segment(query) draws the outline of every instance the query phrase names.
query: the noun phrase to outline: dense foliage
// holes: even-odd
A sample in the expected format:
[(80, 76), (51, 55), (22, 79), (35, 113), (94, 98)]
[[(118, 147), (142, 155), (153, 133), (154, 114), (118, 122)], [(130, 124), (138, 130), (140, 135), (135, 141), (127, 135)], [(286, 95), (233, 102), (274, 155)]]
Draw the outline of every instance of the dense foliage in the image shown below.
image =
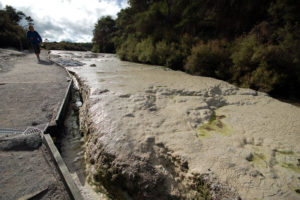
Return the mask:
[(48, 50), (66, 50), (83, 51), (90, 51), (92, 48), (93, 43), (77, 43), (67, 42), (61, 41), (63, 42), (45, 42), (42, 44), (42, 48), (44, 48)]
[(300, 76), (300, 12), (296, 9), (300, 8), (300, 1), (296, 0), (218, 0), (214, 1), (206, 0), (129, 0), (129, 7), (120, 11), (116, 20), (109, 18), (101, 18), (96, 25), (94, 31), (94, 50), (99, 52), (112, 52), (113, 45), (121, 59), (138, 62), (163, 65), (174, 69), (186, 71), (193, 74), (216, 77), (244, 87), (248, 87), (273, 94), (299, 96)]
[(93, 35), (93, 49), (91, 49), (95, 52), (98, 52), (115, 53), (115, 49), (113, 41), (114, 33), (116, 30), (116, 28), (115, 21), (109, 16), (105, 17), (101, 17), (103, 18), (99, 19), (95, 27)]
[(19, 22), (23, 19), (29, 23), (30, 23), (34, 22), (30, 16), (26, 16), (23, 12), (18, 11), (12, 7), (10, 6), (6, 6), (5, 8), (0, 10), (0, 47), (14, 47), (20, 49), (26, 48), (28, 47), (28, 43), (26, 40), (26, 33), (25, 29), (21, 26), (20, 27)]

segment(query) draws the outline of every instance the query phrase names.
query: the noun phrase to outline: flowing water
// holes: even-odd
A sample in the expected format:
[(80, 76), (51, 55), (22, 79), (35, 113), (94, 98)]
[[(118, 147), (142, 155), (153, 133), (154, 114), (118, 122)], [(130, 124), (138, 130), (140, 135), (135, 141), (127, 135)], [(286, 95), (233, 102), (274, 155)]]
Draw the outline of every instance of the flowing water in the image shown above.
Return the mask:
[[(77, 84), (74, 84), (74, 87), (72, 89), (72, 98), (68, 108), (64, 123), (64, 128), (62, 136), (59, 139), (59, 144), (61, 155), (81, 193), (85, 200), (105, 199), (109, 199), (105, 194), (95, 191), (93, 187), (87, 182), (86, 169), (86, 165), (84, 157), (85, 149), (84, 138), (81, 134), (79, 128), (79, 110), (82, 105), (81, 98), (78, 89)], [(76, 81), (75, 79), (72, 80)]]

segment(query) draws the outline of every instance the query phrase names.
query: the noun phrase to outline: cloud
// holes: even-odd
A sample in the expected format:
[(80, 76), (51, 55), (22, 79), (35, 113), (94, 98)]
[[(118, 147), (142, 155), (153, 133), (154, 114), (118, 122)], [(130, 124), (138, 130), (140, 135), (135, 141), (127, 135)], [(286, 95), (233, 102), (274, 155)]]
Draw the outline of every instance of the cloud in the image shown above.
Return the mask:
[(28, 0), (24, 1), (16, 0), (0, 0), (0, 6), (10, 5), (23, 12), (28, 16), (31, 16), (34, 20), (35, 28), (45, 40), (46, 37), (50, 41), (63, 41), (61, 40), (79, 42), (90, 42), (92, 38), (93, 30), (95, 24), (100, 17), (103, 16), (109, 15), (116, 18), (118, 12), (123, 8), (129, 7), (128, 6), (127, 0), (51, 0)]

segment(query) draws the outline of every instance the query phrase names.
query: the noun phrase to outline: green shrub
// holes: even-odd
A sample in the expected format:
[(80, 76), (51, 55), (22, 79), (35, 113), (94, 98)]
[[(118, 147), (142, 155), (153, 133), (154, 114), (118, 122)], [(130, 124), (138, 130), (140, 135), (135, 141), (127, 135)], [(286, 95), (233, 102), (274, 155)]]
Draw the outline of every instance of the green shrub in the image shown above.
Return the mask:
[(166, 60), (165, 66), (174, 70), (183, 70), (184, 61), (185, 59), (183, 53), (182, 55), (182, 50), (181, 50), (179, 45), (175, 43), (171, 43), (171, 45), (169, 47), (169, 54)]
[(166, 65), (166, 61), (170, 54), (169, 50), (169, 46), (168, 46), (166, 41), (164, 40), (162, 41), (160, 41), (156, 43), (156, 47), (157, 63), (160, 65)]
[(197, 37), (193, 37), (190, 35), (186, 33), (181, 37), (180, 44), (182, 51), (182, 53), (184, 57), (189, 57), (187, 56), (191, 55), (191, 51), (193, 46), (195, 45), (193, 44), (198, 44), (199, 40), (199, 38)]
[(92, 52), (96, 53), (100, 52), (100, 48), (99, 44), (95, 44), (97, 43), (93, 44), (93, 46), (91, 50)]
[(253, 89), (254, 89), (265, 92), (269, 92), (273, 91), (280, 82), (280, 80), (284, 79), (285, 77), (285, 75), (284, 74), (280, 74), (274, 70), (271, 69), (266, 62), (264, 62), (260, 64), (260, 65), (257, 69), (252, 72), (249, 78), (250, 79), (244, 80), (249, 82), (246, 82), (244, 84), (248, 85)]
[(155, 61), (157, 60), (156, 57), (155, 48), (153, 44), (153, 41), (151, 37), (147, 37), (149, 38), (143, 40), (139, 43), (136, 45), (136, 49), (135, 53), (138, 58), (138, 61), (144, 63), (154, 64), (158, 63)]
[(236, 40), (231, 57), (233, 62), (231, 69), (232, 76), (231, 81), (243, 87), (250, 87), (250, 88), (266, 92), (272, 94), (288, 96), (297, 93), (297, 89), (300, 85), (299, 77), (300, 75), (300, 67), (299, 56), (300, 46), (299, 40), (292, 38), (289, 34), (285, 34), (285, 38), (277, 45), (267, 43), (263, 44), (253, 35), (249, 35), (245, 37)]
[(229, 53), (226, 49), (226, 45), (227, 45), (225, 41), (211, 41), (207, 43), (201, 42), (192, 48), (192, 53), (187, 59), (187, 61), (184, 67), (185, 70), (190, 73), (205, 76), (211, 76), (223, 79), (225, 79), (228, 77), (229, 67), (231, 63), (230, 56), (229, 58)]
[(248, 82), (249, 74), (257, 68), (259, 64), (259, 61), (257, 53), (258, 52), (263, 48), (262, 46), (254, 35), (249, 35), (251, 36), (245, 36), (241, 38), (238, 38), (234, 43), (232, 50), (231, 58), (233, 63), (233, 65), (230, 70), (232, 75), (232, 81), (240, 85), (242, 85), (245, 87), (249, 87)]
[(185, 59), (182, 53), (182, 51), (179, 45), (175, 43), (168, 44), (166, 40), (162, 40), (162, 41), (157, 42), (155, 46), (156, 64), (165, 66), (172, 69), (177, 70), (183, 70), (183, 68), (182, 67)]
[[(42, 47), (48, 50), (66, 50), (83, 51), (87, 51), (91, 49), (91, 43), (77, 43), (67, 42), (61, 41), (63, 42), (46, 42), (42, 43)], [(96, 46), (95, 47), (94, 45), (93, 50), (95, 50)]]
[(288, 95), (293, 95), (291, 94), (296, 93), (300, 85), (299, 78), (299, 62), (294, 62), (293, 57), (294, 56), (291, 52), (284, 48), (280, 45), (267, 45), (263, 50), (258, 53), (259, 67), (252, 73), (251, 82), (251, 87), (255, 89), (259, 90), (273, 94)]
[(120, 59), (125, 60), (137, 62), (138, 60), (138, 56), (136, 54), (136, 45), (138, 44), (138, 40), (132, 35), (131, 35), (129, 36), (128, 36), (125, 42), (123, 42), (117, 50), (117, 53), (120, 58)]
[(146, 63), (153, 64), (163, 65), (172, 69), (177, 70), (183, 70), (182, 66), (185, 59), (182, 54), (181, 50), (178, 44), (172, 43), (168, 45), (166, 41), (160, 41), (155, 44), (151, 37), (144, 39), (140, 42), (133, 37), (128, 37), (126, 41), (117, 49), (117, 53), (122, 60), (126, 60), (130, 61)]

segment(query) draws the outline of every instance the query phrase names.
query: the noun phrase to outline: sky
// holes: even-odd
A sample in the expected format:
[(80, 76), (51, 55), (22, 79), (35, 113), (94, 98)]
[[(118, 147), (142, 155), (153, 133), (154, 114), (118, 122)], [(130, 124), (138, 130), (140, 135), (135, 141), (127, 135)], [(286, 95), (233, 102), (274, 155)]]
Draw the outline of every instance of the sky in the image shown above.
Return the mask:
[[(118, 12), (123, 8), (129, 7), (128, 6), (127, 0), (0, 0), (0, 9), (3, 9), (7, 4), (23, 12), (26, 16), (31, 16), (34, 21), (34, 25), (35, 29), (45, 41), (46, 37), (50, 41), (54, 41), (91, 42), (93, 34), (93, 29), (99, 18), (109, 15), (116, 19)], [(21, 20), (20, 24), (27, 28), (27, 23)]]

